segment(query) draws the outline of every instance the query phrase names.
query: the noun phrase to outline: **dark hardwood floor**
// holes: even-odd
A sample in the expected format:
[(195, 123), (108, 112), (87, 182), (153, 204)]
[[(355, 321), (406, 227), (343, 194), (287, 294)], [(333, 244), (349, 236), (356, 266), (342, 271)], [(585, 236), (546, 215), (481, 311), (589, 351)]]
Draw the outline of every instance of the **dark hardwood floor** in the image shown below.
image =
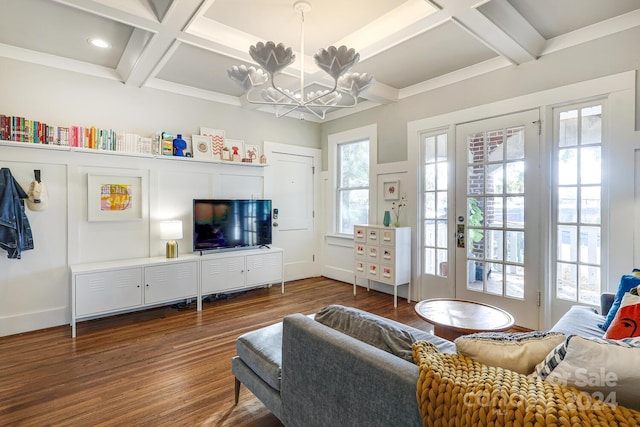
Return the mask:
[(399, 299), (397, 309), (393, 309), (393, 296), (360, 288), (355, 298), (350, 284), (319, 277), (286, 283), (284, 295), (279, 286), (258, 289), (230, 295), (226, 298), (203, 303), (203, 311), (199, 313), (193, 308), (165, 307), (78, 323), (78, 337), (72, 340), (70, 326), (63, 326), (0, 338), (0, 426), (13, 426), (280, 426), (279, 421), (243, 386), (239, 406), (233, 406), (234, 381), (230, 371), (230, 358), (235, 355), (234, 341), (240, 334), (281, 320), (285, 315), (296, 312), (310, 314), (327, 305), (335, 303), (356, 307), (424, 329), (433, 329), (414, 313), (414, 303), (408, 304), (405, 299)]

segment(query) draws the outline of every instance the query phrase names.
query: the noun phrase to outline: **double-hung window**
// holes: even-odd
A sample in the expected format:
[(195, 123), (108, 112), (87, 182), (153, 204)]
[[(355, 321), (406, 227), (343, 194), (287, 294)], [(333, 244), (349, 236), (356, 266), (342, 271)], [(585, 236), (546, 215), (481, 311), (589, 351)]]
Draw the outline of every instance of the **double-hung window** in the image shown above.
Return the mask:
[(337, 164), (337, 199), (336, 204), (337, 208), (336, 231), (341, 234), (352, 234), (354, 224), (367, 224), (369, 217), (369, 196), (370, 142), (368, 138), (356, 141), (341, 143), (336, 146)]

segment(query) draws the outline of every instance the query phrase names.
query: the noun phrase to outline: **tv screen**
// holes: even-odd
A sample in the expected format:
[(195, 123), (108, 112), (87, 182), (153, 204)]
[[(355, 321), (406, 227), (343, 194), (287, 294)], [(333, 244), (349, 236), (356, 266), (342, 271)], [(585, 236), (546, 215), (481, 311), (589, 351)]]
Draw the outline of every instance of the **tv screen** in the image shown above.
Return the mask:
[(249, 247), (257, 247), (272, 244), (272, 233), (271, 200), (240, 200), (206, 199), (194, 199), (193, 209), (194, 251), (200, 251)]

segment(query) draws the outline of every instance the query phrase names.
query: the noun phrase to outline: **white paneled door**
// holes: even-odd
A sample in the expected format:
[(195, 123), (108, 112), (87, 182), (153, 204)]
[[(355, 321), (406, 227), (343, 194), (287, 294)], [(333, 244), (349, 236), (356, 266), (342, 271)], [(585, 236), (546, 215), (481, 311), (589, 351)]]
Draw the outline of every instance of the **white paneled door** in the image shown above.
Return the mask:
[(320, 150), (265, 142), (265, 153), (269, 164), (265, 172), (265, 197), (271, 199), (273, 204), (273, 245), (284, 249), (284, 276), (286, 281), (295, 280), (319, 275), (318, 247), (316, 243), (316, 187), (315, 170), (319, 162)]
[(542, 235), (540, 231), (539, 146), (539, 113), (538, 109), (469, 123), (456, 126), (456, 215), (456, 298), (479, 301), (501, 307), (514, 315), (517, 324), (534, 329), (538, 328), (540, 279), (541, 275), (540, 248)]

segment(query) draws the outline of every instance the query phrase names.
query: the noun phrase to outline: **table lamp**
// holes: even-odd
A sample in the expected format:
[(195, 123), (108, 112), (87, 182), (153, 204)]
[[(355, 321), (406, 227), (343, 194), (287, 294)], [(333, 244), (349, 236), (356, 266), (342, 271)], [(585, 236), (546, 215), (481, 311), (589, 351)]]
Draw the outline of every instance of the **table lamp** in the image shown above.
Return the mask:
[(169, 220), (167, 221), (160, 221), (160, 238), (163, 240), (167, 240), (166, 247), (166, 258), (178, 258), (178, 243), (175, 241), (183, 238), (182, 220)]

